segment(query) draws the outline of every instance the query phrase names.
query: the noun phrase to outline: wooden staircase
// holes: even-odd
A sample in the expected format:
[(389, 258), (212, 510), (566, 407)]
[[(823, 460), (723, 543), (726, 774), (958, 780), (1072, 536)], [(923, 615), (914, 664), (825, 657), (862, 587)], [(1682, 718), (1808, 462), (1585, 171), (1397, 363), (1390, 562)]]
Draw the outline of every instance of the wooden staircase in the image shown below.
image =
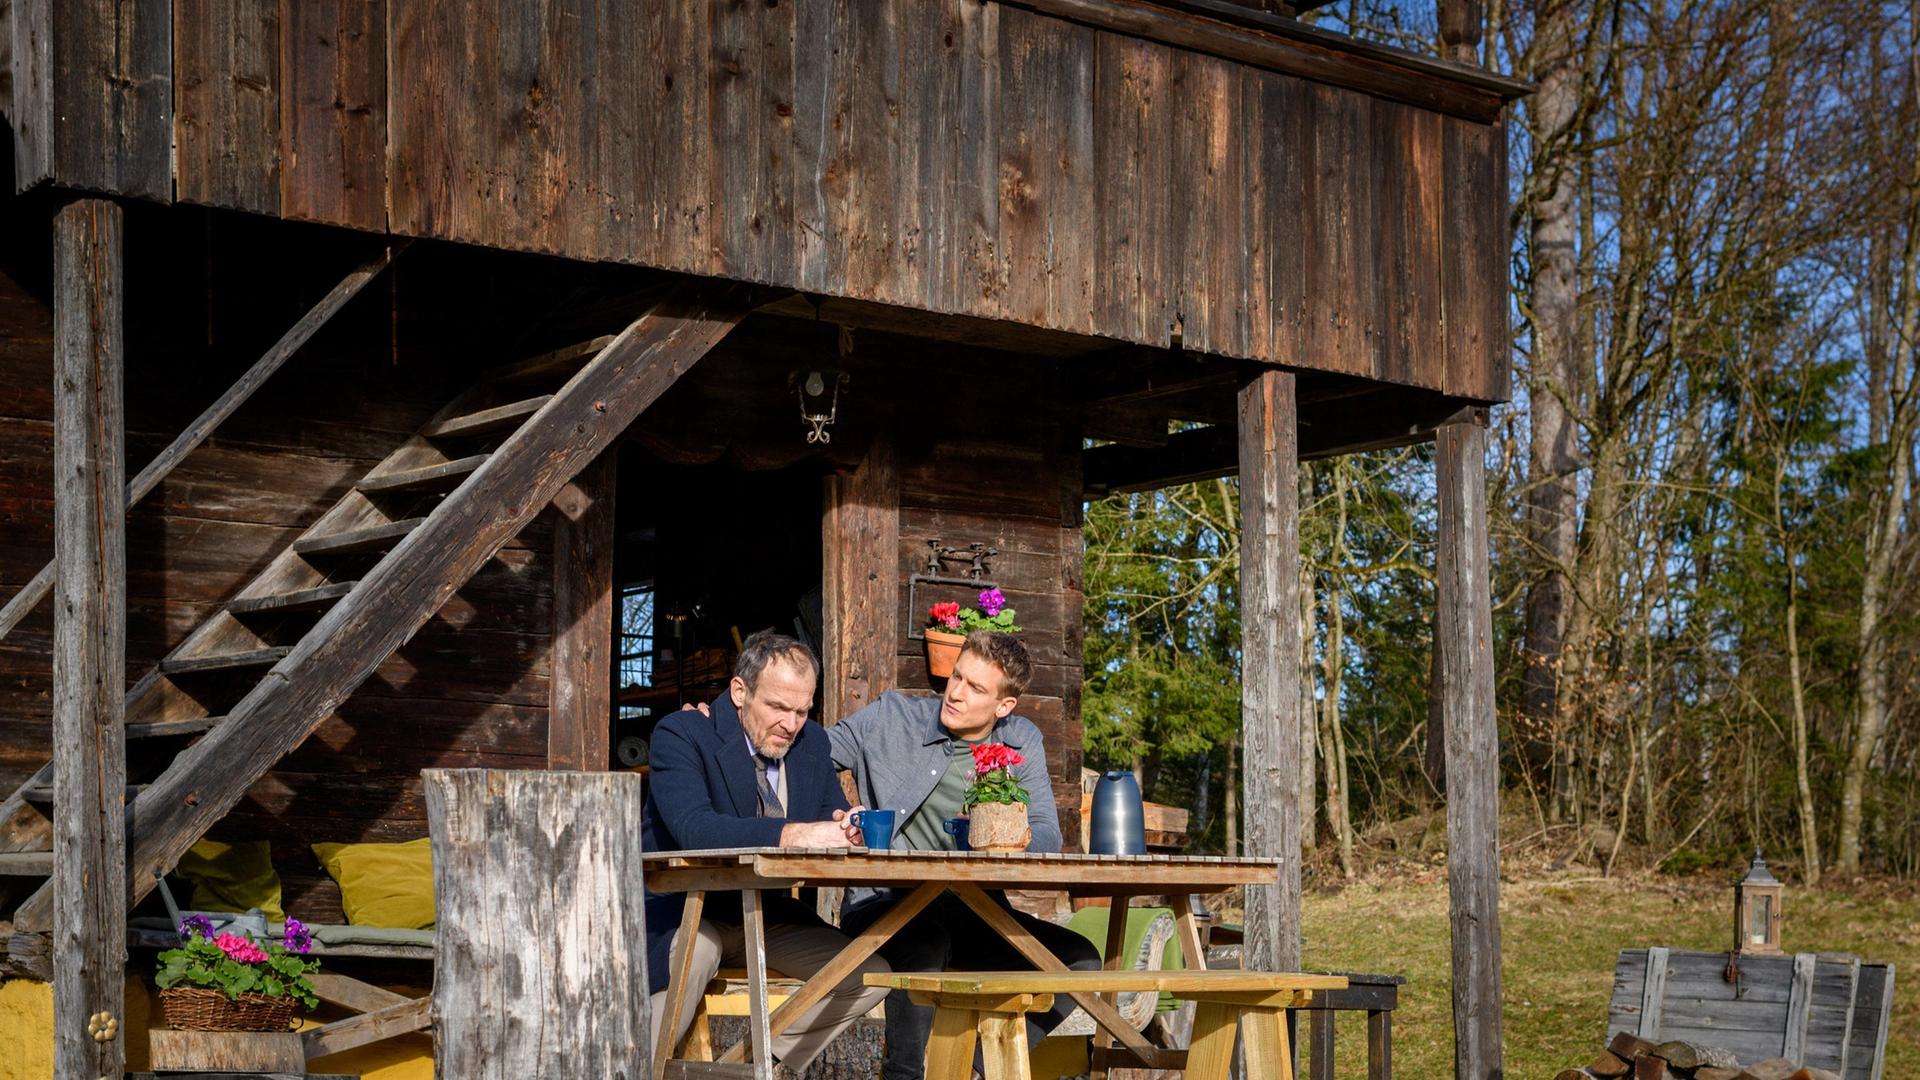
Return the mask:
[[(636, 417), (729, 331), (750, 310), (743, 290), (728, 287), (662, 299), (618, 336), (595, 339), (489, 371), (394, 450), (128, 691), (126, 703), (129, 774), (152, 778), (128, 788), (129, 903), (134, 903), (284, 755), (298, 746), (373, 670), (414, 634), (464, 582), (542, 510), (577, 472), (605, 450)], [(53, 768), (51, 762), (0, 804), (0, 880), (51, 873)], [(52, 884), (45, 881), (13, 914), (16, 935), (50, 929)]]

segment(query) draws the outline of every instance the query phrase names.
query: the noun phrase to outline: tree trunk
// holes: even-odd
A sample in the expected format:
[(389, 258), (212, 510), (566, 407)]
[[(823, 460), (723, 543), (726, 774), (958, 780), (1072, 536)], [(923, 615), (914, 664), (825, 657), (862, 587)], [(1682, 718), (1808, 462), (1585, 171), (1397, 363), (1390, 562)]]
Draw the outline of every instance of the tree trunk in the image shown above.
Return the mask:
[[(1575, 177), (1570, 165), (1580, 85), (1579, 57), (1574, 47), (1574, 4), (1552, 3), (1541, 10), (1533, 71), (1541, 85), (1527, 108), (1541, 195), (1531, 209), (1530, 247), (1533, 275), (1527, 308), (1531, 311), (1532, 361), (1528, 390), (1531, 432), (1527, 532), (1538, 565), (1527, 597), (1522, 706), (1537, 735), (1527, 750), (1537, 767), (1552, 750), (1560, 726), (1560, 665), (1569, 612), (1569, 573), (1576, 556), (1577, 499), (1574, 478), (1579, 459), (1572, 416), (1578, 396)], [(1558, 821), (1568, 809), (1557, 800), (1551, 816)]]
[(1240, 854), (1239, 833), (1239, 795), (1238, 736), (1228, 740), (1226, 747), (1226, 768), (1223, 787), (1224, 791), (1225, 853), (1229, 857), (1236, 857)]
[[(1870, 503), (1858, 633), (1860, 656), (1851, 744), (1842, 779), (1841, 805), (1836, 840), (1835, 870), (1842, 875), (1858, 874), (1861, 866), (1861, 828), (1865, 780), (1887, 723), (1888, 655), (1884, 619), (1911, 476), (1916, 428), (1920, 426), (1920, 401), (1916, 401), (1920, 359), (1920, 148), (1914, 149), (1905, 190), (1905, 243), (1898, 283), (1898, 317), (1888, 374), (1890, 397), (1885, 483), (1874, 490)], [(1913, 108), (1920, 111), (1920, 79), (1912, 80)], [(1920, 20), (1914, 21), (1914, 46), (1920, 46)]]

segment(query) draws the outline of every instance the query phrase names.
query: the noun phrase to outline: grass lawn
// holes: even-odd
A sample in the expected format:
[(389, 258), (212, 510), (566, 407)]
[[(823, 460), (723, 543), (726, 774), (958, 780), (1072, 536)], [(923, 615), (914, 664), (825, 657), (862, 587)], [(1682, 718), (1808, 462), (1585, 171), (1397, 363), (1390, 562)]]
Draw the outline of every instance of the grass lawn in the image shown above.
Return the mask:
[[(1586, 877), (1504, 883), (1502, 895), (1505, 1072), (1516, 1080), (1552, 1077), (1561, 1069), (1585, 1063), (1602, 1048), (1617, 950), (1651, 945), (1723, 951), (1730, 936), (1731, 888), (1722, 881), (1638, 875), (1609, 881)], [(1394, 1073), (1411, 1077), (1448, 1077), (1452, 1071), (1447, 890), (1442, 872), (1422, 872), (1397, 881), (1383, 874), (1333, 893), (1309, 893), (1304, 900), (1305, 957), (1308, 968), (1384, 972), (1408, 976), (1395, 1018)], [(1920, 1077), (1920, 894), (1866, 886), (1847, 893), (1799, 888), (1789, 884), (1784, 902), (1783, 943), (1789, 951), (1842, 951), (1898, 965), (1885, 1077)], [(1342, 1024), (1335, 1059), (1341, 1076), (1365, 1075), (1364, 1024), (1353, 1018)]]

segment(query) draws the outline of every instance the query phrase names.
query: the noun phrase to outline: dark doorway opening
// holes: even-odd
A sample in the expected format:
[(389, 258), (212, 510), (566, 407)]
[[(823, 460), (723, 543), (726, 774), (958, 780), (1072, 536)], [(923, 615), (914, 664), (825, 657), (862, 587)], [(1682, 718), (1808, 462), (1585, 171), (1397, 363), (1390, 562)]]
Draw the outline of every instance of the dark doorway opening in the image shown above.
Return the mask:
[(774, 471), (746, 471), (725, 465), (672, 465), (630, 445), (622, 450), (616, 506), (613, 744), (616, 768), (643, 767), (653, 724), (685, 703), (709, 701), (726, 688), (741, 640), (768, 627), (799, 638), (819, 652), (822, 632), (821, 466), (812, 463)]

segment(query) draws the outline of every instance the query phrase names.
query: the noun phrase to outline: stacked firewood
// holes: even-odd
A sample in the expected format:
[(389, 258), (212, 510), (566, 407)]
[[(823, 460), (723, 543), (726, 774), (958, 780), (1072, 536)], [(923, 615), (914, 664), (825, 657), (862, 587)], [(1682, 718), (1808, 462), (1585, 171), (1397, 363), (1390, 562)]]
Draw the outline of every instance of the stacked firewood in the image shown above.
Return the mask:
[(1623, 1032), (1615, 1035), (1607, 1049), (1586, 1066), (1562, 1071), (1555, 1080), (1767, 1080), (1842, 1080), (1836, 1073), (1777, 1058), (1742, 1065), (1728, 1049), (1683, 1041), (1657, 1043)]

